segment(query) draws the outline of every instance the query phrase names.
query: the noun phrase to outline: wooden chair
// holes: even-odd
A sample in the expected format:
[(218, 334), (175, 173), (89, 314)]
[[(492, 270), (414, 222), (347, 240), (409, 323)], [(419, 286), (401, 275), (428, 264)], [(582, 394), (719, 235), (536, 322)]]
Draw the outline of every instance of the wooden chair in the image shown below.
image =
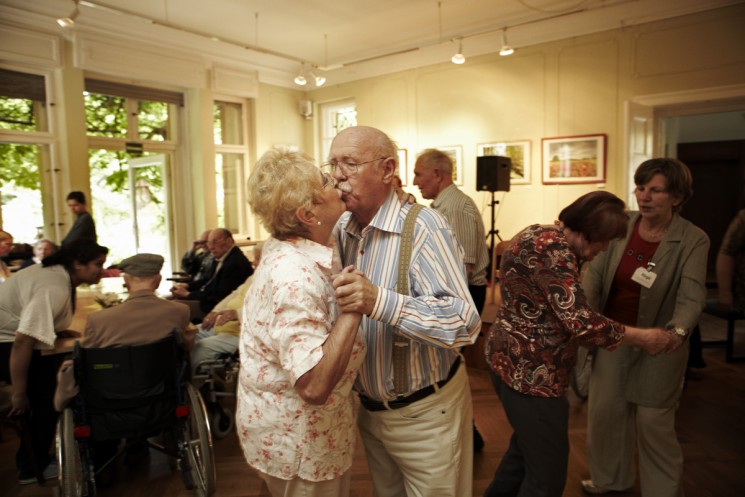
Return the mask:
[(727, 334), (725, 340), (703, 341), (701, 347), (712, 347), (725, 346), (725, 358), (727, 363), (745, 361), (745, 355), (734, 356), (734, 340), (735, 326), (737, 321), (745, 320), (745, 314), (740, 311), (728, 311), (719, 306), (718, 302), (709, 300), (704, 308), (703, 313), (722, 319), (727, 320)]

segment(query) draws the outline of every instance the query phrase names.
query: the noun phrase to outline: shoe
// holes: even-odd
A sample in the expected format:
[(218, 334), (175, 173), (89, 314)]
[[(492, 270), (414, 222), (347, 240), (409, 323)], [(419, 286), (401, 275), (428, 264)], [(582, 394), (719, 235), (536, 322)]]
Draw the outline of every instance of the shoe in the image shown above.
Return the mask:
[(474, 424), (473, 429), (473, 448), (474, 452), (478, 453), (482, 451), (485, 443), (483, 438)]
[(608, 493), (612, 491), (612, 490), (602, 487), (595, 485), (592, 480), (588, 479), (589, 480), (582, 480), (581, 482), (582, 490), (586, 493), (596, 495), (600, 495)]
[[(51, 461), (47, 466), (42, 472), (42, 476), (44, 480), (48, 480), (53, 479), (58, 477), (58, 467), (56, 461)], [(37, 483), (37, 477), (35, 475), (27, 477), (19, 477), (19, 483), (22, 485)]]

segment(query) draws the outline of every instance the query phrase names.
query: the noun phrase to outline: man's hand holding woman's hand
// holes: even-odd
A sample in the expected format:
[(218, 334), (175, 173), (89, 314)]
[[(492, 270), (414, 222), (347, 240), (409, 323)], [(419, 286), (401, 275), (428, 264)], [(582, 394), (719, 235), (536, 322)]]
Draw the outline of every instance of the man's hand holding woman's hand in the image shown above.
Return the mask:
[(361, 271), (355, 270), (353, 266), (347, 266), (339, 274), (332, 276), (336, 299), (339, 307), (342, 312), (356, 312), (362, 314), (368, 315), (373, 311), (377, 296), (377, 287), (370, 282)]

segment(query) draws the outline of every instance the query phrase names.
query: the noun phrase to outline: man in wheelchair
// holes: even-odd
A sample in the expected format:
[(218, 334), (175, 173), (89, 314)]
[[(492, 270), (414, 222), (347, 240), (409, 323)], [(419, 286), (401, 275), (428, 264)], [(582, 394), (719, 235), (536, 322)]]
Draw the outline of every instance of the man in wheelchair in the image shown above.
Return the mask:
[[(190, 314), (188, 306), (182, 303), (159, 298), (155, 292), (161, 281), (160, 273), (164, 260), (160, 255), (142, 253), (132, 256), (122, 261), (119, 266), (124, 275), (124, 284), (129, 293), (129, 298), (120, 305), (94, 313), (89, 316), (80, 346), (84, 349), (103, 349), (145, 345), (161, 341), (175, 333), (189, 341), (194, 331), (190, 324)], [(55, 408), (61, 412), (79, 392), (72, 360), (67, 360), (61, 367), (58, 374), (58, 385), (55, 397)], [(112, 435), (111, 440), (99, 441), (92, 444), (94, 465), (98, 468), (105, 465), (117, 452), (120, 440)], [(125, 461), (132, 463), (146, 454), (147, 445), (138, 444), (129, 446)], [(115, 466), (111, 463), (112, 470), (101, 476), (99, 484), (104, 483), (104, 476), (113, 480)], [(150, 364), (141, 364), (143, 370), (149, 368)]]

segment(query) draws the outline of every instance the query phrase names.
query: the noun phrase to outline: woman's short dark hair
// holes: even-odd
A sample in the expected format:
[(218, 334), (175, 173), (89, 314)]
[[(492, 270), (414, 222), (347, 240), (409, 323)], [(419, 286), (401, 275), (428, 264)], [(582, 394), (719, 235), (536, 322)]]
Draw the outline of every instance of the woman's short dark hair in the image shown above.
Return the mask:
[(625, 210), (625, 204), (620, 198), (606, 191), (594, 191), (580, 197), (571, 204), (564, 208), (559, 215), (559, 219), (564, 226), (582, 235), (589, 242), (607, 242), (625, 237), (628, 223), (628, 216)]
[(96, 259), (101, 256), (106, 256), (109, 251), (107, 247), (101, 246), (89, 239), (84, 238), (73, 241), (69, 244), (63, 246), (55, 253), (43, 259), (42, 264), (45, 268), (54, 265), (62, 265), (66, 268), (70, 269), (75, 261), (81, 264), (86, 264)]
[(637, 169), (634, 175), (634, 180), (635, 184), (640, 186), (649, 182), (656, 174), (660, 174), (665, 178), (666, 184), (666, 191), (672, 196), (682, 201), (672, 208), (674, 212), (678, 212), (686, 201), (690, 199), (693, 194), (692, 183), (692, 176), (688, 167), (681, 160), (670, 158), (654, 158), (643, 162)]

